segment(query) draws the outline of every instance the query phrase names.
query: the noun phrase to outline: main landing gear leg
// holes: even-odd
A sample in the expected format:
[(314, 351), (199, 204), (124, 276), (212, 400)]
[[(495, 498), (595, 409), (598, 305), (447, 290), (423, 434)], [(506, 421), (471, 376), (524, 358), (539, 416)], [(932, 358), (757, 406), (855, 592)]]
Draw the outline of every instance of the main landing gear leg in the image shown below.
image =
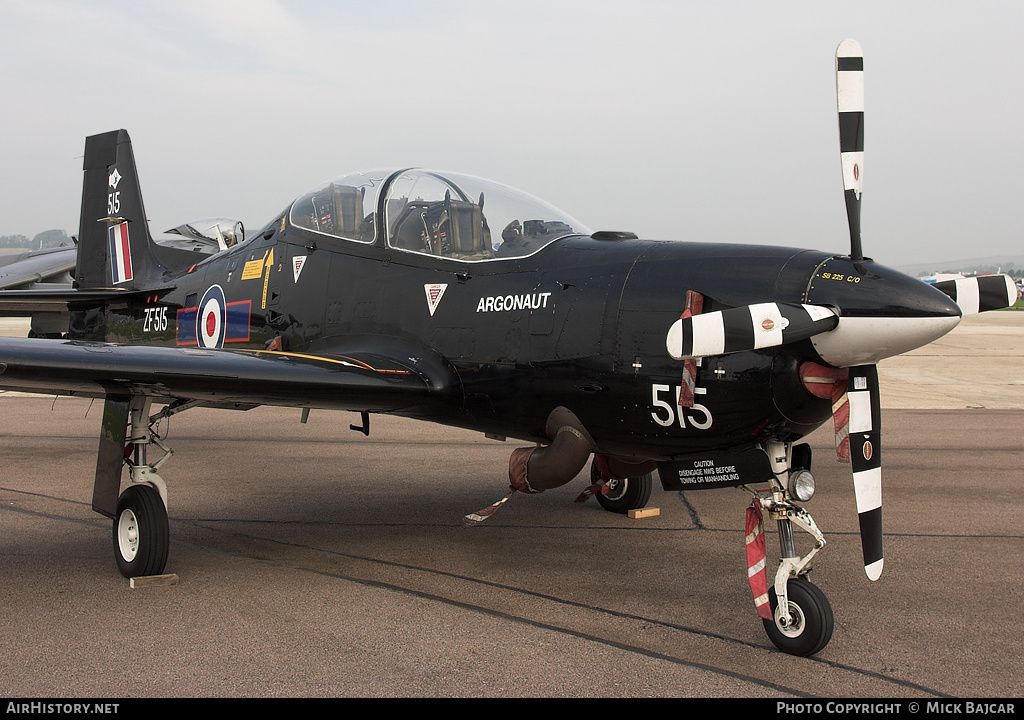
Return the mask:
[[(755, 493), (755, 500), (777, 523), (781, 548), (781, 560), (772, 585), (768, 592), (769, 611), (764, 613), (763, 623), (768, 636), (779, 649), (787, 653), (802, 656), (810, 656), (822, 650), (830, 641), (834, 625), (832, 610), (825, 594), (806, 579), (811, 559), (827, 543), (809, 514), (790, 500), (787, 487), (791, 468), (792, 444), (773, 441), (765, 445), (774, 473), (768, 493)], [(802, 558), (797, 553), (793, 529), (794, 524), (815, 538), (813, 548)]]
[[(156, 471), (173, 454), (153, 431), (154, 418), (149, 417), (151, 401), (143, 396), (133, 396), (129, 405), (129, 433), (122, 460), (128, 465), (130, 485), (119, 495), (113, 522), (113, 540), (116, 562), (121, 573), (127, 577), (162, 574), (165, 566), (169, 548), (169, 526), (166, 508), (167, 496), (166, 484)], [(152, 444), (164, 453), (155, 463), (148, 460), (148, 450)]]

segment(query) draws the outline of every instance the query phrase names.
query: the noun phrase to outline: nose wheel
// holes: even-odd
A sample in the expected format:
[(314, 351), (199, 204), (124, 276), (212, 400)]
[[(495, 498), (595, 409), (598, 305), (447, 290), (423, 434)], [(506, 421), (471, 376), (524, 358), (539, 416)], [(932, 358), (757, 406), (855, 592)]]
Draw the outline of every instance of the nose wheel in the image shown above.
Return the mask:
[(775, 646), (785, 653), (800, 656), (809, 656), (818, 652), (826, 646), (831, 638), (834, 627), (834, 620), (830, 603), (822, 591), (803, 577), (795, 577), (787, 582), (788, 613), (782, 612), (775, 589), (769, 589), (769, 600), (772, 618), (762, 620), (767, 634)]

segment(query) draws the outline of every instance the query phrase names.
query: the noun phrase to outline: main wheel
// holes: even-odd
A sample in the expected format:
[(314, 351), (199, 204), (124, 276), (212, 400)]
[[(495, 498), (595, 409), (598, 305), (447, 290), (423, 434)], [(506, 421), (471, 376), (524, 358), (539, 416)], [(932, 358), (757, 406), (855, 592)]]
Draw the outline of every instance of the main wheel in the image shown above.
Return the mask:
[(834, 620), (831, 606), (823, 592), (818, 587), (801, 577), (789, 579), (787, 588), (791, 623), (785, 627), (780, 621), (781, 615), (777, 595), (773, 587), (769, 591), (769, 599), (773, 620), (763, 620), (766, 632), (776, 647), (786, 653), (801, 656), (810, 656), (822, 650), (830, 641), (834, 626)]
[(113, 540), (116, 562), (121, 573), (126, 577), (132, 577), (161, 574), (165, 567), (169, 546), (169, 524), (165, 506), (158, 491), (150, 485), (137, 484), (129, 486), (119, 497), (116, 515), (113, 522)]
[[(645, 507), (650, 498), (653, 485), (653, 473), (648, 473), (636, 478), (613, 478), (607, 482), (608, 494), (597, 493), (596, 498), (604, 509), (616, 513), (625, 514), (630, 510)], [(596, 485), (601, 479), (601, 473), (594, 461), (591, 467), (591, 482)]]

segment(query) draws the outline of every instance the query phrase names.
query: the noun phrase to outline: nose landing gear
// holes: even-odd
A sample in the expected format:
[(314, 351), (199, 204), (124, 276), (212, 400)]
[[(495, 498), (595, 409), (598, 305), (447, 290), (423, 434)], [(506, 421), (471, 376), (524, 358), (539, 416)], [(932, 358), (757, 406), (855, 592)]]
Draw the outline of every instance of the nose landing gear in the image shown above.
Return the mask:
[[(766, 633), (777, 648), (789, 654), (807, 656), (817, 653), (827, 645), (833, 633), (834, 619), (830, 604), (824, 593), (806, 578), (811, 560), (826, 543), (822, 534), (808, 513), (790, 500), (787, 488), (790, 474), (803, 470), (791, 468), (792, 445), (773, 441), (765, 444), (774, 475), (766, 492), (753, 492), (757, 521), (757, 535), (761, 529), (761, 509), (766, 510), (770, 518), (776, 521), (780, 537), (781, 560), (766, 598), (758, 592), (758, 584), (764, 585), (765, 565), (764, 558), (751, 557), (749, 550), (751, 539), (748, 535), (748, 558), (752, 559), (749, 575)], [(814, 537), (814, 545), (806, 555), (800, 557), (795, 547), (793, 524)]]

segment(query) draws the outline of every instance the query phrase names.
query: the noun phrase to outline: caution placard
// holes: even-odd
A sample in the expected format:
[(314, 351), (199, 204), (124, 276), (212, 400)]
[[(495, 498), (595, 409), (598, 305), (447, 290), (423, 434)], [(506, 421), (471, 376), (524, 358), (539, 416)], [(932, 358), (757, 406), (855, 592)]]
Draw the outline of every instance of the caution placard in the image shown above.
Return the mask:
[(759, 448), (752, 448), (741, 452), (729, 453), (695, 455), (684, 459), (658, 464), (659, 476), (665, 490), (686, 490), (707, 489), (765, 482), (772, 476), (768, 456)]

